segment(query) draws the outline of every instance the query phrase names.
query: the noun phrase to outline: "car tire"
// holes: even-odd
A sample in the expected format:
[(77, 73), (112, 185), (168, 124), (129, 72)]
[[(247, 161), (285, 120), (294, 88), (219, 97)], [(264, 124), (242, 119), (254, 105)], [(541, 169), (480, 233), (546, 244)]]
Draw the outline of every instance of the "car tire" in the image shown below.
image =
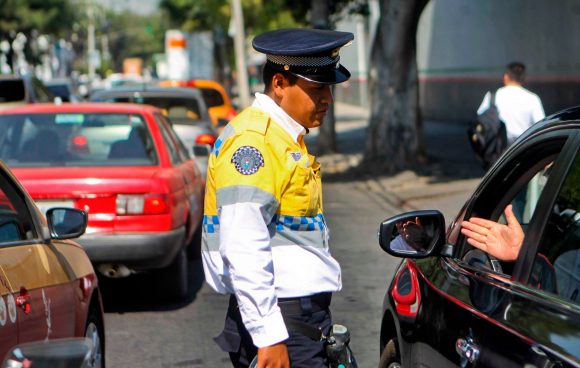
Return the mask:
[(202, 225), (200, 225), (193, 235), (187, 251), (188, 259), (193, 260), (197, 260), (201, 258), (201, 252), (202, 230)]
[(85, 331), (84, 336), (92, 341), (94, 348), (87, 366), (89, 368), (105, 368), (104, 342), (104, 323), (102, 319), (102, 315), (97, 307), (91, 306), (85, 327)]
[(387, 343), (382, 353), (380, 358), (378, 368), (402, 368), (400, 357), (400, 353), (398, 347), (398, 343), (396, 338), (393, 338)]
[(163, 280), (161, 286), (162, 291), (167, 292), (169, 299), (179, 300), (184, 299), (188, 292), (188, 259), (186, 247), (182, 247), (172, 263), (163, 271), (165, 271), (160, 280)]

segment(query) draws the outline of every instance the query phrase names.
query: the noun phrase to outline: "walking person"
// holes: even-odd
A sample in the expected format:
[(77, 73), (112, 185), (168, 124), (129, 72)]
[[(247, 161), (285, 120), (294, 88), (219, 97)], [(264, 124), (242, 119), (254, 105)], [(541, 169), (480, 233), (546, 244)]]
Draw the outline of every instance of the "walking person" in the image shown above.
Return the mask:
[[(522, 86), (525, 80), (525, 64), (518, 62), (512, 62), (506, 66), (503, 76), (503, 82), (504, 86), (498, 89), (495, 94), (495, 104), (498, 110), (499, 118), (505, 123), (507, 136), (507, 142), (508, 146), (512, 143), (527, 129), (536, 122), (543, 119), (545, 115), (540, 98)], [(477, 112), (478, 115), (483, 113), (489, 106), (491, 95), (489, 91), (485, 96)]]
[(310, 129), (320, 126), (333, 99), (330, 85), (347, 81), (351, 74), (339, 62), (339, 49), (354, 39), (353, 33), (310, 29), (283, 29), (264, 33), (253, 40), (253, 47), (268, 56), (263, 72), (265, 93), (256, 93), (254, 104), (242, 112), (227, 125), (216, 142), (209, 160), (205, 205), (202, 251), (206, 281), (218, 292), (231, 295), (224, 330), (214, 340), (228, 353), (234, 367), (247, 367), (257, 353), (257, 367), (300, 367), (317, 368), (328, 367), (324, 344), (307, 336), (299, 329), (294, 328), (296, 322), (327, 333), (332, 323), (329, 308), (332, 294), (342, 287), (340, 266), (330, 253), (328, 228), (323, 214), (320, 165), (308, 151), (303, 139)]

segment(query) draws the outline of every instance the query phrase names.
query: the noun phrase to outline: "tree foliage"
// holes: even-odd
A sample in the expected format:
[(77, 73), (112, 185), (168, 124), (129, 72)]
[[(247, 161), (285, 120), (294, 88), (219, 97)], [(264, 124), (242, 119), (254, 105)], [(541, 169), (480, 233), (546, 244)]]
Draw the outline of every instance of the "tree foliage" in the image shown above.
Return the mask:
[(66, 35), (70, 30), (77, 17), (77, 13), (72, 5), (70, 0), (0, 0), (0, 33), (0, 37), (5, 37), (15, 32), (21, 32), (25, 34), (29, 34), (34, 30), (40, 33), (45, 33), (57, 36)]

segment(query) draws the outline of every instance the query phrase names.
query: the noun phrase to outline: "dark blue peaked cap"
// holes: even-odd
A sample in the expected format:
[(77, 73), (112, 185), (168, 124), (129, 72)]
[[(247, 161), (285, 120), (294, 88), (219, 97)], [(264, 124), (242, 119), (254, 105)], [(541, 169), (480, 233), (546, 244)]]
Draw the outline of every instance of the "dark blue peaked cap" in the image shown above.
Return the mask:
[(350, 72), (339, 63), (340, 59), (339, 52), (340, 48), (352, 42), (354, 38), (353, 33), (327, 30), (311, 29), (281, 29), (267, 32), (255, 37), (253, 41), (253, 48), (259, 52), (266, 54), (268, 64), (276, 70), (287, 71), (297, 76), (310, 81), (323, 84), (334, 84), (344, 82), (350, 78)]

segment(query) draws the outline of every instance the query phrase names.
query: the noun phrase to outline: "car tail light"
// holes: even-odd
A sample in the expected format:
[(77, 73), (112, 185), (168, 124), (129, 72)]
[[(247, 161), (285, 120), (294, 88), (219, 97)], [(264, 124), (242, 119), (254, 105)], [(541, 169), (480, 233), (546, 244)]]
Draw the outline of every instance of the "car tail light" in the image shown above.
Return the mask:
[(200, 144), (207, 144), (213, 147), (214, 144), (216, 139), (213, 135), (209, 134), (201, 134), (197, 136), (195, 140), (195, 143)]
[(143, 214), (145, 215), (166, 213), (169, 207), (168, 200), (166, 195), (158, 194), (136, 195), (121, 195), (117, 195), (116, 206), (116, 211), (117, 215), (139, 215)]
[(416, 267), (411, 261), (406, 261), (405, 265), (400, 269), (395, 278), (391, 292), (392, 297), (398, 314), (407, 317), (417, 317), (421, 302), (421, 297)]
[(226, 119), (229, 121), (233, 119), (237, 114), (237, 111), (234, 109), (230, 109), (227, 114)]

